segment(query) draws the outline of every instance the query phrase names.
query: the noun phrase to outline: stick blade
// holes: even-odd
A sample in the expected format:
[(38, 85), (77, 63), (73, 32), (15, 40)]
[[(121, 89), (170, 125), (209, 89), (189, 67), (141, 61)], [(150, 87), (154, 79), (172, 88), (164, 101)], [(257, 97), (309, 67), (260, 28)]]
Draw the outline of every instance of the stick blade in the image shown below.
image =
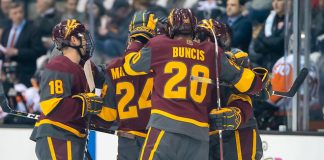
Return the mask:
[(274, 91), (274, 94), (277, 95), (283, 96), (286, 97), (293, 97), (297, 92), (300, 87), (303, 83), (307, 76), (309, 72), (310, 71), (306, 68), (303, 68), (300, 72), (298, 76), (294, 82), (292, 86), (288, 92), (284, 92)]
[(297, 92), (300, 87), (303, 83), (307, 76), (309, 72), (307, 68), (303, 68), (300, 73), (298, 77), (296, 79), (294, 83), (289, 92), (292, 95), (290, 96), (294, 96)]

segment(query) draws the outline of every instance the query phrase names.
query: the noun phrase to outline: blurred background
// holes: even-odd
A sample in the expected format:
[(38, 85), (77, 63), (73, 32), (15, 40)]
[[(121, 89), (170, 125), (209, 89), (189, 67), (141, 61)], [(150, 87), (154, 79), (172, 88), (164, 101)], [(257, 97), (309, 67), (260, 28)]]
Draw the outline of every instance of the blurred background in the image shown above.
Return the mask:
[[(34, 113), (40, 113), (39, 100), (39, 82), (43, 67), (50, 57), (60, 53), (55, 50), (51, 37), (51, 31), (54, 25), (67, 18), (75, 18), (86, 24), (91, 31), (95, 40), (96, 48), (93, 59), (97, 64), (109, 63), (111, 59), (122, 55), (125, 49), (128, 33), (128, 25), (134, 12), (147, 9), (155, 12), (158, 17), (166, 17), (172, 8), (179, 7), (192, 8), (198, 19), (211, 18), (220, 20), (228, 24), (232, 30), (232, 47), (248, 52), (253, 66), (263, 66), (271, 71), (273, 90), (288, 91), (296, 76), (303, 67), (309, 68), (310, 73), (299, 92), (294, 98), (290, 99), (273, 96), (268, 100), (262, 100), (255, 96), (254, 101), (255, 116), (260, 130), (275, 131), (306, 131), (319, 132), (324, 130), (323, 111), (324, 95), (324, 0), (150, 0), (19, 0), (0, 0), (0, 60), (1, 71), (0, 78), (4, 84), (6, 93), (13, 108), (20, 111)], [(0, 110), (0, 126), (5, 127), (14, 124), (22, 124), (33, 125), (35, 121), (28, 119), (9, 115)]]

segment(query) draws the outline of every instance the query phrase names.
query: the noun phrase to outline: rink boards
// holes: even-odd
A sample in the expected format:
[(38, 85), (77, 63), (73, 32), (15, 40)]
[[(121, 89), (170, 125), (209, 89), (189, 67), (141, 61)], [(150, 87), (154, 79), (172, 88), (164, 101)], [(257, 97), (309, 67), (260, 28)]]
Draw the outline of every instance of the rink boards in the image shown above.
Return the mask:
[[(277, 133), (267, 134), (261, 134), (262, 137), (264, 153), (264, 160), (303, 160), (307, 159), (312, 160), (324, 160), (324, 135), (314, 134), (303, 135), (299, 134), (291, 135), (284, 135), (283, 133), (275, 134)], [(15, 160), (26, 159), (31, 160), (36, 159), (34, 152), (35, 143), (29, 140), (31, 129), (21, 128), (0, 128), (0, 151), (1, 159), (8, 159)], [(117, 153), (117, 136), (100, 133), (96, 133), (95, 144), (95, 152), (97, 160), (115, 160)]]

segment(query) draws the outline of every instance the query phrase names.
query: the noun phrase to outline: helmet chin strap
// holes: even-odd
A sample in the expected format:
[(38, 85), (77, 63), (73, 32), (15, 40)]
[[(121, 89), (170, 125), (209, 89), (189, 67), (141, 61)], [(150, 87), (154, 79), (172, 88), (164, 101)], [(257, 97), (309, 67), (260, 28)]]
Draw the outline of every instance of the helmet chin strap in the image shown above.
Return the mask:
[[(83, 49), (82, 40), (79, 36), (78, 38), (80, 41), (80, 45), (79, 46), (75, 46), (69, 45), (68, 46), (77, 50), (80, 57), (80, 61), (79, 63), (82, 67), (88, 59), (88, 57), (83, 55), (82, 54), (81, 49)], [(86, 52), (85, 50), (84, 52)]]

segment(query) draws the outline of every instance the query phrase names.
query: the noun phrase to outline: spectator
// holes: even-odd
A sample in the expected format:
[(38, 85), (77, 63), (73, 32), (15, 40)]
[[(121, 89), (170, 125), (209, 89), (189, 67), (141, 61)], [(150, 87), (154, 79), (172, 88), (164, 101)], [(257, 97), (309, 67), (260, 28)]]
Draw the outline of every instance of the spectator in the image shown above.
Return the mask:
[(158, 3), (162, 5), (162, 6), (166, 6), (166, 9), (169, 11), (173, 9), (174, 8), (182, 8), (184, 7), (187, 2), (188, 4), (187, 0), (167, 0), (165, 3), (165, 5), (159, 2), (162, 2), (160, 1), (155, 1)]
[[(94, 0), (92, 6), (88, 0), (88, 2), (86, 6), (85, 15), (85, 21), (88, 26), (91, 24), (89, 24), (90, 20), (90, 15), (91, 13), (94, 19), (95, 27), (101, 27), (103, 24), (106, 28), (106, 24), (102, 23), (102, 20), (101, 20), (105, 15), (105, 7), (104, 9), (102, 1), (98, 0)], [(102, 35), (98, 33), (98, 28), (95, 28), (95, 37), (99, 37), (104, 39), (106, 35), (104, 34), (102, 34)]]
[(283, 0), (273, 0), (272, 2), (273, 10), (269, 15), (264, 26), (263, 27), (254, 43), (254, 49), (256, 53), (261, 55), (261, 58), (258, 59), (256, 63), (270, 70), (278, 59), (284, 55), (284, 31), (285, 25), (284, 21), (285, 17), (285, 1)]
[(249, 7), (248, 6), (249, 15), (248, 15), (251, 21), (257, 23), (264, 23), (264, 22), (269, 14), (271, 10), (271, 6), (272, 0), (252, 0)]
[(227, 0), (226, 12), (227, 16), (224, 20), (230, 27), (232, 31), (232, 47), (234, 48), (238, 48), (246, 52), (248, 52), (248, 48), (252, 38), (252, 25), (248, 18), (242, 15), (242, 12), (244, 8), (245, 0)]
[(80, 0), (66, 0), (65, 7), (65, 11), (62, 16), (62, 20), (69, 19), (76, 19), (82, 22), (86, 21), (85, 20), (84, 14), (77, 11), (77, 5), (79, 1)]
[(109, 57), (116, 57), (121, 56), (126, 46), (127, 39), (128, 35), (128, 26), (131, 20), (133, 12), (127, 1), (121, 0), (119, 0), (114, 2), (112, 9), (109, 13), (112, 17), (111, 21), (106, 24), (100, 24), (103, 26), (99, 28), (99, 33), (102, 38), (97, 41), (96, 42), (96, 48), (103, 53), (104, 53)]
[(5, 59), (7, 63), (17, 62), (16, 71), (17, 80), (27, 86), (31, 86), (29, 80), (35, 72), (36, 68), (36, 60), (41, 54), (45, 53), (45, 50), (41, 44), (40, 36), (33, 24), (24, 18), (24, 9), (22, 4), (18, 3), (10, 3), (9, 15), (11, 22), (12, 20), (12, 25), (4, 30), (1, 39), (1, 45), (5, 46), (6, 50), (2, 54), (2, 59)]
[(25, 99), (26, 103), (26, 108), (27, 108), (29, 113), (38, 113), (38, 115), (41, 111), (40, 104), (39, 86), (40, 76), (36, 71), (36, 74), (32, 77), (30, 81), (32, 85), (30, 88), (26, 89), (26, 90), (23, 95)]
[(1, 6), (0, 11), (0, 38), (3, 31), (3, 29), (9, 27), (11, 22), (10, 22), (8, 14), (9, 14), (9, 6), (11, 2), (11, 0), (0, 0), (0, 8)]
[(214, 19), (218, 19), (224, 17), (226, 12), (225, 6), (220, 5), (220, 2), (216, 3), (218, 2), (215, 0), (202, 0), (204, 1), (199, 1), (196, 5), (196, 12), (197, 18), (199, 21), (203, 19), (210, 19), (210, 18)]
[[(316, 52), (311, 55), (311, 60), (315, 61), (318, 68), (319, 76), (319, 97), (321, 108), (323, 110), (322, 115), (324, 111), (323, 106), (324, 108), (324, 34), (323, 34), (317, 38), (317, 46), (319, 46), (319, 49), (317, 53)], [(324, 119), (323, 116), (322, 119)]]
[(311, 46), (312, 44), (312, 50), (314, 51), (316, 47), (316, 40), (319, 35), (324, 34), (324, 4), (324, 0), (319, 0), (318, 2), (318, 6), (315, 8), (314, 9), (312, 22), (311, 26), (312, 32), (311, 31), (312, 37), (312, 41)]
[(91, 13), (94, 19), (94, 38), (96, 45), (96, 50), (102, 52), (104, 51), (104, 46), (103, 42), (107, 39), (108, 39), (108, 33), (112, 31), (113, 30), (109, 30), (109, 28), (113, 27), (108, 24), (111, 21), (107, 15), (105, 15), (105, 9), (103, 6), (103, 5), (102, 1), (98, 0), (94, 0), (93, 3), (94, 4), (87, 3), (85, 13), (85, 24), (88, 26), (90, 26), (90, 15)]
[(133, 6), (136, 12), (137, 11), (142, 11), (147, 10), (152, 12), (156, 14), (155, 16), (158, 17), (164, 17), (168, 16), (168, 13), (166, 9), (157, 5), (153, 4), (150, 0), (134, 0), (133, 2)]
[(38, 29), (41, 35), (42, 41), (44, 45), (47, 49), (50, 49), (53, 45), (51, 37), (52, 29), (56, 24), (60, 22), (61, 18), (61, 13), (58, 12), (55, 7), (55, 0), (37, 0), (36, 7), (38, 14), (37, 18), (34, 20), (35, 24), (35, 25)]

